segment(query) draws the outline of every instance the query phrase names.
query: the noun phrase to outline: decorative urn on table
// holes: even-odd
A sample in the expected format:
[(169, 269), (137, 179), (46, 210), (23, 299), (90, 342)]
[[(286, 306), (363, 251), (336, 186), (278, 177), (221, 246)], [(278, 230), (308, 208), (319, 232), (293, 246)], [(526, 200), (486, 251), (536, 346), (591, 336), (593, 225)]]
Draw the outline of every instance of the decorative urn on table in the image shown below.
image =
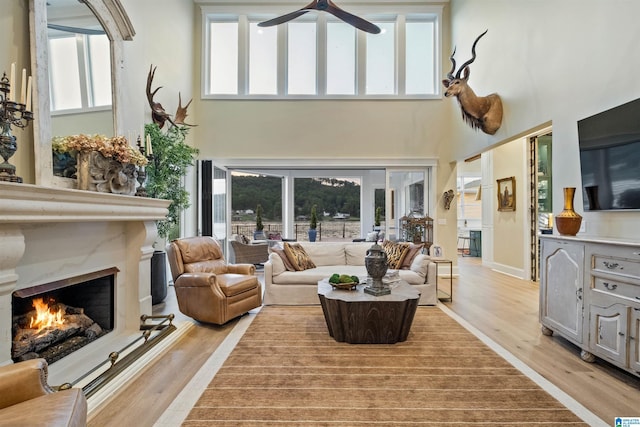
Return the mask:
[(578, 232), (580, 228), (582, 220), (582, 216), (575, 212), (574, 207), (574, 198), (576, 187), (566, 187), (563, 189), (564, 193), (564, 210), (555, 217), (556, 228), (561, 235), (575, 236)]
[(376, 296), (386, 295), (391, 293), (390, 288), (383, 283), (381, 279), (385, 276), (388, 267), (387, 256), (385, 252), (380, 245), (375, 242), (367, 252), (365, 258), (365, 266), (369, 275), (372, 279), (371, 285), (364, 288), (364, 292)]

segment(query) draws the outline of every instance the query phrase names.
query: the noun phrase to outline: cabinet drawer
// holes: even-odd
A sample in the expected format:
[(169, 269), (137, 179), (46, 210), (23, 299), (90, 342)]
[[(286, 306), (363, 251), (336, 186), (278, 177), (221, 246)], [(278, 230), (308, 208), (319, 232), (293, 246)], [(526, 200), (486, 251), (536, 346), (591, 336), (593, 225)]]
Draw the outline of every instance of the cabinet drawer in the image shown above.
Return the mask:
[[(632, 278), (640, 279), (640, 256), (638, 260), (624, 258), (616, 256), (598, 254), (594, 254), (592, 258), (592, 271), (626, 276)], [(635, 251), (630, 250), (628, 255), (632, 256)]]
[(593, 277), (593, 289), (597, 291), (617, 297), (626, 297), (636, 301), (640, 301), (640, 286), (622, 282), (599, 277)]

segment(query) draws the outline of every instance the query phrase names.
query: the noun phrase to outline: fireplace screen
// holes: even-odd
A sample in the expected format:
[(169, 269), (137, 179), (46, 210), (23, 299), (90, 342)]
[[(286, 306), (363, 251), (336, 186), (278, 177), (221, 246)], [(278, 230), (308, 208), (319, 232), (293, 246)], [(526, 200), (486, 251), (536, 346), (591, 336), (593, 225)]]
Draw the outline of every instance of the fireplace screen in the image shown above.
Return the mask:
[(12, 358), (15, 362), (36, 358), (43, 358), (52, 363), (79, 349), (114, 329), (114, 306), (116, 267), (81, 276), (15, 291), (12, 297), (12, 312), (13, 316), (12, 329)]

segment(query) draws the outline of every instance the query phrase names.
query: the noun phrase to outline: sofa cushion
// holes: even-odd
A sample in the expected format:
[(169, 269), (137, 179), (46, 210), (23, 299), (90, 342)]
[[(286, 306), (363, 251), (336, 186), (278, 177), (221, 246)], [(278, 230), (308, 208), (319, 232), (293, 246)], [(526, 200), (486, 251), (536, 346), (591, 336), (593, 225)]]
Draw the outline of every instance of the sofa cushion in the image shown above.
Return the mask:
[(333, 265), (345, 265), (345, 253), (344, 249), (345, 243), (341, 242), (304, 242), (302, 245), (313, 262), (316, 266)]
[(355, 275), (359, 277), (361, 281), (366, 279), (367, 275), (366, 269), (362, 266), (343, 266), (321, 266), (314, 268), (305, 270), (304, 272), (290, 272), (286, 271), (277, 276), (273, 276), (273, 283), (278, 284), (293, 284), (297, 285), (301, 284), (316, 285), (318, 281), (329, 278), (334, 273), (351, 275)]
[(365, 242), (363, 243), (349, 243), (345, 245), (346, 265), (365, 266), (365, 260), (366, 254), (372, 245), (370, 242)]
[(407, 244), (394, 242), (388, 240), (383, 242), (382, 247), (385, 252), (387, 256), (387, 260), (389, 269), (399, 269), (406, 255), (409, 248)]
[(409, 243), (407, 252), (399, 269), (409, 269), (414, 259), (423, 248), (425, 244), (421, 243), (419, 244)]
[(303, 247), (298, 243), (292, 243), (284, 242), (284, 249), (288, 259), (297, 271), (307, 270), (308, 269), (315, 268), (316, 266), (307, 253)]

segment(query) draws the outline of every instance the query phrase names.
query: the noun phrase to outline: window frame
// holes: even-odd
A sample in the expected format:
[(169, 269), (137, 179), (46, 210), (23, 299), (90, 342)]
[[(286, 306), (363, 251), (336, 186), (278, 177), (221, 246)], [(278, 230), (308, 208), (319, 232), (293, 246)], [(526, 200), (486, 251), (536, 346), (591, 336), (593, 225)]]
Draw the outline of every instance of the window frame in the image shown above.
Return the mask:
[[(73, 108), (57, 109), (52, 109), (55, 103), (53, 90), (51, 88), (51, 116), (58, 116), (88, 112), (106, 111), (113, 109), (113, 97), (110, 98), (110, 103), (106, 104), (96, 105), (95, 84), (95, 75), (92, 70), (94, 66), (91, 59), (91, 53), (92, 45), (90, 40), (91, 35), (86, 34), (70, 33), (70, 35), (55, 37), (52, 39), (61, 39), (66, 38), (73, 39), (75, 43), (77, 60), (78, 60), (79, 85), (81, 106)], [(104, 34), (109, 44), (108, 60), (111, 67), (111, 42), (106, 34)], [(107, 83), (112, 84), (111, 79)]]
[[(425, 4), (385, 5), (378, 4), (358, 5), (350, 5), (346, 10), (373, 22), (394, 20), (396, 26), (395, 43), (395, 94), (366, 94), (366, 40), (368, 33), (356, 30), (356, 57), (355, 94), (351, 95), (326, 94), (327, 64), (326, 43), (327, 23), (337, 19), (326, 13), (310, 12), (296, 19), (297, 21), (310, 20), (317, 22), (316, 94), (286, 94), (288, 80), (287, 71), (287, 36), (288, 28), (286, 24), (277, 26), (278, 81), (277, 94), (269, 95), (253, 95), (248, 92), (249, 21), (270, 19), (292, 11), (291, 6), (244, 4), (238, 1), (238, 4), (212, 5), (202, 6), (201, 99), (229, 100), (238, 100), (245, 99), (252, 100), (269, 99), (288, 100), (327, 100), (331, 99), (366, 100), (408, 100), (441, 99), (443, 95), (440, 85), (442, 41), (442, 5)], [(405, 50), (405, 22), (415, 22), (416, 17), (432, 20), (434, 27), (433, 66), (434, 94), (404, 94), (406, 85)], [(210, 56), (210, 23), (225, 20), (237, 20), (239, 25), (238, 48), (238, 94), (210, 94), (209, 70)]]

